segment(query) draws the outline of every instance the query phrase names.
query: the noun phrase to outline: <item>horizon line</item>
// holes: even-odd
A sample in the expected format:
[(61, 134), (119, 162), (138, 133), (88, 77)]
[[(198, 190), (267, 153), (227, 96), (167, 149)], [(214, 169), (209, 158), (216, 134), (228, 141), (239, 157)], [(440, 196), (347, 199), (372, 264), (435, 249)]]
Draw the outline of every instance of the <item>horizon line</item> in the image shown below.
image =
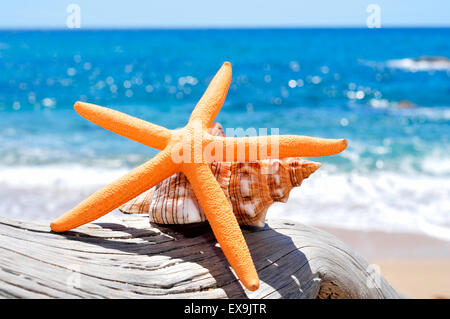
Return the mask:
[(303, 29), (445, 29), (450, 28), (450, 25), (388, 25), (377, 28), (369, 28), (363, 25), (346, 25), (348, 26), (341, 25), (303, 26), (298, 26), (292, 25), (294, 26), (103, 26), (92, 26), (77, 28), (72, 28), (56, 26), (34, 27), (4, 27), (0, 26), (0, 31), (73, 31), (77, 32), (84, 31), (110, 31), (141, 30), (145, 31), (146, 30), (269, 30), (284, 29), (288, 30)]

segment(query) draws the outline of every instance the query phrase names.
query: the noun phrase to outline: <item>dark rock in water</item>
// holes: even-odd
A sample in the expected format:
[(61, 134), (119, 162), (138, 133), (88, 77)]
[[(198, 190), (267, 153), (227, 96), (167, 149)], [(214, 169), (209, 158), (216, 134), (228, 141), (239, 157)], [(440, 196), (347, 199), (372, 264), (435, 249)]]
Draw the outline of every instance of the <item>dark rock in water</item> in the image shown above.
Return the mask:
[(410, 59), (416, 62), (438, 62), (449, 63), (450, 65), (450, 59), (446, 57), (434, 56), (424, 56), (422, 57)]
[(432, 56), (428, 57), (424, 55), (423, 57), (413, 58), (407, 58), (395, 60), (389, 60), (386, 65), (389, 67), (402, 69), (408, 71), (416, 72), (417, 71), (431, 71), (450, 70), (450, 59), (446, 57)]
[(406, 100), (402, 100), (398, 102), (397, 105), (400, 108), (413, 108), (417, 106), (416, 104), (410, 101)]

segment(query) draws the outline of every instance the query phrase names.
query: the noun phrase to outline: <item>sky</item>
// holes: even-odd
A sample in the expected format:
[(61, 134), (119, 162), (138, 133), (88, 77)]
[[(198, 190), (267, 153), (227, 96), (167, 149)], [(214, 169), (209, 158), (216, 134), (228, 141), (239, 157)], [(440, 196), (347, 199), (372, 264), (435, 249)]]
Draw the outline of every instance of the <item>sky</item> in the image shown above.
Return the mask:
[(377, 4), (380, 9), (381, 27), (450, 26), (450, 0), (444, 0), (337, 0), (227, 0), (223, 1), (213, 0), (127, 0), (123, 1), (97, 0), (3, 0), (0, 4), (0, 29), (28, 29), (67, 28), (67, 9), (70, 4), (77, 4), (80, 9), (80, 28), (185, 28), (276, 27), (366, 27), (366, 21), (369, 15), (366, 8), (371, 4)]

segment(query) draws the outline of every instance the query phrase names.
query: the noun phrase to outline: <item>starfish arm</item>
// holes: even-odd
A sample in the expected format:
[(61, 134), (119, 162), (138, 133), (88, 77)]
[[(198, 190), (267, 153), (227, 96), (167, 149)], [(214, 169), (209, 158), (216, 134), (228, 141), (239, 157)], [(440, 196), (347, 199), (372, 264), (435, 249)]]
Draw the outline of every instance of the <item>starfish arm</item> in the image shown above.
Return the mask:
[(183, 171), (186, 175), (192, 186), (195, 194), (210, 224), (216, 238), (224, 254), (238, 277), (246, 288), (253, 291), (259, 288), (259, 279), (245, 240), (232, 210), (231, 205), (214, 177), (208, 164), (203, 163), (199, 164), (188, 164), (184, 166)]
[(205, 128), (210, 128), (213, 122), (224, 102), (231, 81), (232, 73), (232, 68), (230, 62), (225, 62), (216, 74), (210, 83), (207, 89), (193, 111), (188, 122), (200, 121), (204, 129)]
[(135, 141), (157, 149), (162, 150), (166, 147), (169, 142), (171, 135), (171, 131), (165, 128), (148, 122), (131, 116), (121, 112), (104, 107), (88, 103), (80, 102), (76, 102), (74, 108), (81, 116), (94, 123), (106, 129)]
[(157, 184), (166, 178), (176, 173), (177, 166), (171, 161), (169, 152), (163, 151), (152, 159), (131, 171), (122, 177), (114, 181), (93, 194), (68, 212), (50, 224), (51, 229), (56, 232), (61, 232), (69, 230), (90, 222), (104, 215)]
[(214, 142), (222, 146), (224, 161), (253, 161), (271, 158), (302, 157), (306, 157), (327, 156), (339, 153), (347, 147), (347, 141), (344, 139), (330, 139), (291, 135), (274, 135), (270, 136), (248, 137), (240, 137), (236, 138), (230, 137), (213, 137)]

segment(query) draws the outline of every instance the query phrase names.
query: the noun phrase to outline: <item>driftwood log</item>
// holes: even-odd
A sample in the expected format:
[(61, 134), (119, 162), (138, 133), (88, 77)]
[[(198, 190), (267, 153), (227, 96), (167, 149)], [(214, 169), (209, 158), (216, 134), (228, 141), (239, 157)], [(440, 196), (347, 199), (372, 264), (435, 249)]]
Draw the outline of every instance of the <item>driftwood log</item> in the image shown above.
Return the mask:
[(8, 298), (403, 298), (401, 294), (396, 291), (364, 260), (337, 238), (316, 228), (285, 220), (268, 221), (264, 229), (246, 228), (244, 234), (261, 280), (260, 289), (252, 293), (244, 289), (231, 270), (207, 223), (167, 227), (150, 224), (145, 216), (125, 216), (113, 222), (90, 224), (62, 234), (52, 233), (47, 225), (20, 221), (0, 217), (0, 296)]

